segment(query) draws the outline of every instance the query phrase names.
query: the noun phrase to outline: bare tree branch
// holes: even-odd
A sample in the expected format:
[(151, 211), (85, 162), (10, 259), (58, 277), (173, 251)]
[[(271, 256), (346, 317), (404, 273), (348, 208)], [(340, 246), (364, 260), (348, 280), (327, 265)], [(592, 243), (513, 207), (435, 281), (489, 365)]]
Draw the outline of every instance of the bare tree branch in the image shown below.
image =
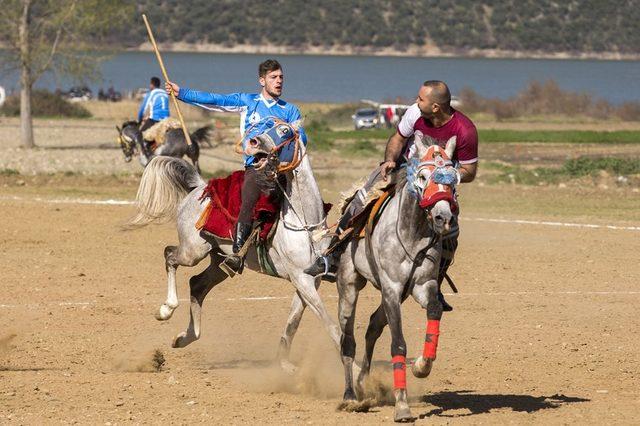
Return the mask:
[(62, 18), (59, 26), (56, 32), (55, 38), (51, 48), (50, 53), (47, 59), (41, 66), (38, 70), (34, 71), (33, 75), (34, 75), (33, 81), (36, 81), (51, 65), (56, 53), (66, 21), (70, 18), (77, 4), (77, 0), (74, 0), (71, 4), (68, 11)]

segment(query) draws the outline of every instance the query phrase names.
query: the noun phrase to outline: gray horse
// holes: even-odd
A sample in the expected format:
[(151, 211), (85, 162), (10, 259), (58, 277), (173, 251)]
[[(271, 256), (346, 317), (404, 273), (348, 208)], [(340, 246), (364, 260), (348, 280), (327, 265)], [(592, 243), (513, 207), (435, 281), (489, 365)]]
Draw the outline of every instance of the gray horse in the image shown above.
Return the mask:
[[(226, 256), (232, 252), (231, 241), (204, 236), (194, 227), (207, 204), (200, 197), (206, 185), (195, 169), (183, 160), (169, 157), (154, 157), (144, 170), (137, 194), (137, 215), (129, 222), (132, 227), (144, 226), (150, 223), (176, 219), (179, 242), (179, 246), (167, 246), (164, 251), (165, 263), (168, 276), (168, 296), (155, 316), (159, 320), (168, 320), (179, 305), (176, 286), (176, 269), (180, 266), (195, 266), (206, 257), (210, 257), (210, 265), (201, 273), (190, 278), (190, 321), (186, 330), (176, 335), (172, 347), (184, 347), (197, 340), (201, 334), (201, 311), (203, 302), (209, 291), (229, 277), (220, 267)], [(341, 334), (339, 328), (330, 317), (317, 291), (321, 279), (308, 276), (302, 271), (326, 248), (327, 242), (314, 243), (312, 233), (326, 228), (326, 218), (320, 192), (312, 172), (304, 146), (300, 144), (300, 165), (285, 174), (287, 182), (284, 191), (284, 199), (273, 239), (268, 252), (278, 276), (291, 281), (296, 291), (293, 297), (290, 314), (280, 342), (278, 357), (281, 367), (291, 373), (295, 368), (288, 360), (291, 342), (307, 305), (320, 318), (335, 345), (339, 350)], [(259, 156), (271, 153), (274, 146), (273, 141), (256, 139), (251, 155)], [(256, 271), (260, 271), (256, 250), (252, 248), (247, 254), (245, 266)]]
[(435, 168), (440, 167), (439, 172), (446, 172), (451, 166), (449, 159), (455, 148), (455, 140), (451, 139), (444, 150), (435, 146), (428, 147), (420, 140), (416, 140), (415, 151), (405, 178), (399, 175), (395, 194), (383, 212), (376, 226), (366, 239), (352, 240), (341, 258), (337, 278), (339, 298), (339, 321), (343, 334), (341, 352), (345, 373), (345, 401), (356, 400), (353, 384), (353, 373), (356, 344), (354, 337), (355, 309), (359, 292), (369, 280), (382, 294), (382, 303), (372, 315), (366, 333), (366, 348), (357, 382), (357, 386), (360, 396), (370, 369), (372, 356), (375, 345), (385, 326), (389, 324), (392, 338), (391, 351), (394, 373), (395, 405), (395, 421), (409, 421), (413, 418), (408, 405), (406, 387), (406, 345), (402, 331), (401, 304), (410, 294), (427, 312), (427, 336), (423, 354), (413, 363), (412, 372), (417, 377), (426, 377), (430, 372), (435, 356), (440, 319), (443, 311), (438, 296), (438, 269), (442, 248), (441, 235), (451, 229), (452, 207), (456, 205), (452, 185), (444, 185), (434, 182)]
[(209, 137), (211, 130), (211, 126), (206, 126), (198, 129), (190, 135), (193, 146), (191, 149), (186, 143), (182, 129), (169, 129), (165, 137), (165, 142), (154, 150), (144, 141), (138, 123), (134, 121), (127, 121), (120, 127), (116, 125), (119, 134), (118, 141), (124, 154), (126, 163), (130, 161), (134, 155), (138, 154), (140, 163), (144, 168), (154, 156), (166, 156), (182, 158), (186, 154), (192, 161), (199, 174), (200, 172), (199, 163), (198, 163), (200, 148), (200, 144), (204, 142), (210, 144)]

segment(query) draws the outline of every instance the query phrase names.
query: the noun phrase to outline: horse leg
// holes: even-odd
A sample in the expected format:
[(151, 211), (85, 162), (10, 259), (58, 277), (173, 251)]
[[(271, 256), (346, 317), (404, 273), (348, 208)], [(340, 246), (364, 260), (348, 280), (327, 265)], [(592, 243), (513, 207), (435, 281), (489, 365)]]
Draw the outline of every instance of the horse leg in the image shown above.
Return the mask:
[(414, 421), (408, 403), (406, 385), (406, 343), (403, 336), (401, 313), (401, 299), (399, 294), (392, 289), (385, 290), (385, 285), (382, 283), (383, 295), (383, 305), (384, 309), (390, 329), (392, 339), (391, 350), (394, 380), (394, 391), (395, 401), (394, 420), (397, 422), (403, 422)]
[(168, 292), (166, 301), (161, 305), (155, 316), (157, 320), (162, 321), (168, 320), (172, 315), (174, 311), (179, 305), (176, 282), (176, 272), (178, 265), (176, 260), (177, 256), (178, 248), (177, 246), (166, 246), (164, 250), (165, 264), (165, 268), (167, 273), (168, 285)]
[(211, 253), (211, 264), (201, 273), (190, 278), (190, 320), (187, 330), (178, 334), (173, 340), (172, 347), (177, 348), (181, 348), (186, 346), (200, 338), (202, 304), (209, 291), (225, 279), (227, 276), (221, 269), (218, 264), (224, 259), (216, 253)]
[(412, 372), (415, 377), (423, 378), (429, 375), (436, 357), (439, 334), (439, 326), (443, 311), (443, 306), (438, 296), (438, 284), (436, 280), (429, 280), (426, 283), (414, 286), (412, 294), (414, 298), (427, 312), (427, 320), (425, 341), (422, 355), (416, 359), (412, 367)]
[(344, 368), (345, 378), (345, 391), (343, 397), (343, 401), (356, 400), (356, 396), (353, 385), (353, 363), (356, 351), (356, 343), (354, 335), (354, 326), (357, 300), (359, 292), (366, 284), (366, 280), (362, 276), (357, 276), (353, 279), (345, 277), (346, 274), (341, 270), (337, 281), (338, 285), (339, 301), (338, 311), (339, 321), (342, 333), (341, 344), (341, 357)]
[(340, 330), (328, 313), (317, 291), (317, 286), (316, 281), (319, 281), (319, 278), (314, 278), (301, 271), (297, 271), (297, 274), (290, 274), (293, 283), (299, 296), (304, 304), (311, 309), (314, 314), (321, 320), (323, 325), (327, 331), (336, 348), (340, 351), (341, 343), (341, 334)]
[(190, 246), (187, 250), (183, 245), (177, 246), (167, 246), (164, 251), (165, 265), (167, 273), (168, 285), (168, 292), (166, 301), (161, 306), (155, 316), (157, 320), (164, 321), (169, 319), (179, 304), (177, 293), (176, 276), (176, 271), (179, 266), (193, 266), (200, 262), (206, 256), (210, 249), (207, 245), (203, 244), (197, 247)]
[(362, 368), (357, 380), (357, 390), (362, 396), (364, 393), (364, 384), (370, 372), (372, 358), (375, 346), (378, 339), (382, 333), (384, 328), (387, 324), (387, 318), (385, 314), (383, 306), (379, 305), (375, 312), (371, 315), (365, 337), (366, 341), (365, 348), (365, 352), (362, 363)]
[(201, 170), (199, 164), (199, 147), (196, 141), (192, 141), (192, 144), (196, 144), (195, 145), (192, 152), (190, 148), (187, 148), (187, 154), (199, 174), (201, 174)]
[(293, 374), (296, 370), (296, 366), (289, 361), (289, 353), (291, 350), (291, 344), (300, 324), (306, 305), (298, 293), (296, 291), (291, 302), (291, 308), (289, 311), (289, 316), (280, 340), (280, 346), (278, 346), (278, 354), (277, 358), (281, 368), (289, 374)]

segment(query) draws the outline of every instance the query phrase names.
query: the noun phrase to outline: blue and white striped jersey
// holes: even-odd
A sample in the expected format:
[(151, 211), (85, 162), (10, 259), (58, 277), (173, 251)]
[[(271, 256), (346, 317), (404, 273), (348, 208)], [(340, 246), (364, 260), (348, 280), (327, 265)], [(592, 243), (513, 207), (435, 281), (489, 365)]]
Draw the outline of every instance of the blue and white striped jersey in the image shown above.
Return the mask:
[(145, 114), (151, 119), (157, 121), (170, 117), (169, 102), (169, 97), (164, 89), (156, 88), (146, 94), (140, 106), (138, 114), (138, 121), (141, 121)]
[[(225, 112), (237, 112), (241, 114), (240, 125), (240, 131), (244, 136), (246, 129), (251, 129), (244, 139), (243, 143), (247, 142), (250, 137), (255, 136), (265, 131), (263, 124), (267, 127), (271, 125), (266, 118), (271, 117), (276, 117), (288, 123), (294, 123), (301, 120), (301, 115), (299, 110), (296, 106), (281, 99), (265, 99), (262, 94), (234, 93), (226, 95), (192, 90), (187, 88), (181, 88), (177, 99), (211, 110)], [(254, 157), (244, 155), (244, 164), (249, 167), (254, 161)], [(300, 134), (301, 140), (306, 146), (307, 138), (304, 129), (300, 127)], [(259, 123), (262, 125), (251, 127)]]

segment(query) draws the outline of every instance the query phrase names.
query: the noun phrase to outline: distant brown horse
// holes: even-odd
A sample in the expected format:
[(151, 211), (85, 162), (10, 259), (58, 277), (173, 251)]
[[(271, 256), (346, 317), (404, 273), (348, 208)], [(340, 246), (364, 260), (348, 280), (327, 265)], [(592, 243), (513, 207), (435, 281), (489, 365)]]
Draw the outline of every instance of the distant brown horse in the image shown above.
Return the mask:
[(125, 161), (129, 163), (134, 155), (138, 154), (140, 163), (144, 168), (154, 156), (167, 156), (181, 158), (186, 154), (190, 158), (196, 169), (200, 174), (200, 169), (198, 161), (200, 150), (200, 144), (204, 142), (209, 143), (209, 136), (211, 132), (211, 126), (206, 126), (198, 129), (190, 135), (192, 143), (190, 148), (186, 143), (182, 129), (169, 129), (166, 134), (164, 143), (154, 149), (144, 141), (142, 133), (139, 129), (138, 123), (134, 121), (128, 121), (122, 124), (122, 127), (116, 126), (119, 134), (118, 141), (125, 156)]

